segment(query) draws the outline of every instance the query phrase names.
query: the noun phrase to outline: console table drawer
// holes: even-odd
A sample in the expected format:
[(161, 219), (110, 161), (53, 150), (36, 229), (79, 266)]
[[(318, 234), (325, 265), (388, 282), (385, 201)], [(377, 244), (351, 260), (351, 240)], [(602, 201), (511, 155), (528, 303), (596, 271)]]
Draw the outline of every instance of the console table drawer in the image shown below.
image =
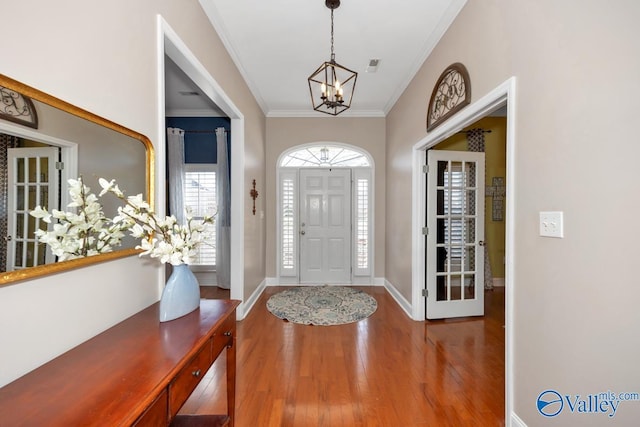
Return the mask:
[(233, 315), (226, 320), (216, 333), (213, 338), (213, 347), (212, 351), (213, 355), (213, 358), (216, 358), (221, 352), (224, 348), (231, 345), (236, 332), (236, 321)]
[(211, 343), (212, 339), (209, 339), (205, 345), (201, 349), (185, 367), (179, 373), (169, 387), (169, 407), (171, 419), (175, 415), (205, 374), (211, 365), (213, 360), (211, 350)]

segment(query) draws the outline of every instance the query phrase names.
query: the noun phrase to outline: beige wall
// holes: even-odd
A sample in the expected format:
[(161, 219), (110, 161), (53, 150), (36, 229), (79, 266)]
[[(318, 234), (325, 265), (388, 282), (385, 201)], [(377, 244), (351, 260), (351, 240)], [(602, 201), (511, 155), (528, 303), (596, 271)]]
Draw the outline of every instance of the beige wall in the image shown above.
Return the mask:
[[(6, 75), (148, 136), (156, 148), (158, 165), (165, 161), (157, 144), (163, 140), (163, 122), (159, 122), (157, 84), (157, 14), (161, 14), (218, 83), (245, 118), (245, 183), (255, 177), (264, 181), (265, 118), (196, 0), (171, 1), (141, 0), (136, 1), (116, 0), (99, 4), (64, 0), (55, 3), (26, 1), (3, 4), (3, 14), (12, 17), (2, 29), (8, 34), (21, 34), (19, 44), (14, 37), (0, 38), (0, 49), (3, 53), (2, 73)], [(0, 288), (0, 386), (156, 301), (164, 279), (159, 264), (153, 260), (132, 257)], [(264, 280), (265, 227), (258, 217), (252, 217), (247, 196), (245, 202), (245, 298)], [(164, 179), (157, 178), (156, 194), (157, 206), (164, 206)]]
[[(638, 327), (640, 323), (636, 236), (640, 235), (640, 225), (635, 217), (640, 209), (638, 156), (640, 148), (633, 137), (640, 105), (640, 57), (638, 51), (640, 3), (630, 0), (616, 2), (615, 6), (598, 0), (578, 1), (470, 0), (387, 117), (387, 179), (391, 184), (387, 193), (387, 241), (386, 276), (408, 299), (411, 295), (410, 242), (411, 208), (411, 146), (425, 136), (425, 121), (428, 99), (439, 74), (452, 62), (463, 62), (470, 72), (473, 100), (478, 99), (513, 75), (517, 78), (515, 154), (515, 241), (512, 292), (515, 299), (514, 314), (514, 410), (528, 426), (551, 424), (536, 411), (536, 397), (548, 388), (570, 395), (604, 392), (638, 392), (640, 379)], [(571, 414), (567, 409), (551, 422), (557, 426), (635, 425), (640, 417), (640, 402), (622, 402), (614, 419), (598, 414)], [(538, 212), (546, 210), (563, 210), (565, 218), (565, 239), (542, 238), (538, 234)]]
[(266, 180), (266, 199), (267, 217), (269, 225), (267, 232), (267, 247), (274, 249), (267, 252), (267, 277), (276, 277), (277, 273), (276, 194), (277, 187), (276, 178), (277, 161), (280, 155), (289, 148), (302, 144), (317, 142), (339, 142), (359, 147), (370, 153), (375, 163), (375, 248), (374, 271), (375, 277), (384, 277), (385, 237), (385, 189), (386, 185), (385, 168), (385, 118), (375, 118), (320, 117), (322, 118), (267, 118)]

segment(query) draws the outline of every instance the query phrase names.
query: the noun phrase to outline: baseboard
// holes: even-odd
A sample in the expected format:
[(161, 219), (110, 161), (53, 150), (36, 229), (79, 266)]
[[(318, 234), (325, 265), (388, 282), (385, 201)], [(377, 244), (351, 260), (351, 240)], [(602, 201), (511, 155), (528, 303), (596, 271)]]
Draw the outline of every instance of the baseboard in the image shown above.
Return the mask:
[(266, 286), (287, 286), (298, 285), (298, 280), (297, 276), (295, 277), (270, 277), (265, 279), (266, 281)]
[(245, 318), (254, 306), (260, 296), (264, 292), (266, 285), (267, 281), (265, 278), (259, 285), (249, 298), (247, 298), (243, 304), (243, 318)]
[(510, 420), (510, 427), (527, 427), (527, 426), (515, 413), (511, 413)]
[[(275, 277), (265, 277), (266, 286), (296, 286), (300, 285), (298, 282), (297, 277), (290, 277), (292, 278), (284, 277), (279, 278)], [(354, 278), (353, 285), (364, 286), (385, 286), (385, 278), (380, 277), (376, 277), (372, 279), (368, 277), (365, 279)]]
[(504, 287), (505, 285), (505, 278), (493, 278), (492, 281), (493, 286), (496, 287)]
[(412, 310), (412, 306), (404, 297), (388, 280), (384, 279), (384, 287), (407, 315), (410, 318), (412, 318), (411, 314)]

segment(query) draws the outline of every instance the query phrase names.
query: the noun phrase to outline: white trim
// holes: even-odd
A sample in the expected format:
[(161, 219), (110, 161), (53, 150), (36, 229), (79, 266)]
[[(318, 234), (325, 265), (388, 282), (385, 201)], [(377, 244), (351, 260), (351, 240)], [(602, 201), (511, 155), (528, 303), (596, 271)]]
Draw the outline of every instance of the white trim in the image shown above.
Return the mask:
[[(286, 281), (281, 278), (275, 277), (267, 277), (265, 280), (267, 286), (284, 286), (295, 285), (297, 286), (301, 284), (292, 281), (293, 278), (286, 278)], [(353, 283), (350, 285), (365, 286), (385, 286), (385, 278), (381, 277), (376, 277), (372, 280), (368, 278), (366, 283)], [(345, 286), (349, 286), (348, 284)]]
[(510, 419), (513, 410), (514, 394), (514, 312), (515, 276), (514, 272), (515, 268), (514, 244), (515, 240), (515, 191), (516, 185), (515, 158), (516, 146), (515, 141), (516, 129), (516, 77), (511, 77), (493, 90), (458, 113), (414, 145), (412, 156), (413, 165), (412, 182), (412, 304), (411, 311), (413, 320), (425, 320), (425, 304), (421, 293), (425, 286), (424, 239), (422, 228), (425, 216), (424, 202), (425, 192), (425, 177), (421, 166), (425, 164), (425, 150), (444, 140), (458, 131), (484, 117), (494, 110), (505, 104), (507, 105), (507, 131), (506, 140), (507, 162), (506, 184), (507, 190), (506, 198), (505, 277), (505, 327), (505, 419)]
[(451, 3), (438, 22), (436, 28), (429, 34), (429, 38), (425, 41), (422, 50), (411, 66), (407, 68), (407, 72), (405, 78), (399, 81), (396, 86), (396, 90), (384, 107), (385, 116), (389, 113), (400, 97), (405, 91), (419, 70), (423, 65), (434, 49), (465, 5), (468, 0), (455, 0), (450, 2)]
[(373, 285), (376, 286), (385, 286), (385, 283), (386, 279), (382, 277), (374, 277)]
[(527, 426), (522, 419), (518, 417), (515, 413), (511, 414), (510, 422), (508, 425), (511, 427), (527, 427)]
[[(227, 52), (236, 66), (244, 81), (245, 81), (264, 114), (266, 115), (268, 108), (266, 103), (259, 89), (251, 79), (249, 75), (244, 68), (240, 59), (231, 42), (226, 36), (229, 33), (226, 29), (221, 19), (218, 19), (219, 14), (215, 6), (214, 1), (206, 0), (199, 0), (199, 3), (208, 18), (223, 44)], [(225, 113), (228, 111), (222, 109)]]
[[(266, 115), (267, 118), (313, 118), (326, 117), (326, 114), (321, 113), (314, 110), (309, 109), (309, 111), (297, 110), (270, 110)], [(335, 119), (346, 118), (382, 118), (386, 117), (385, 111), (379, 110), (351, 110), (350, 109), (342, 113)]]
[(392, 297), (398, 304), (402, 310), (406, 313), (409, 318), (411, 318), (411, 305), (397, 289), (394, 285), (390, 282), (384, 278), (384, 285), (385, 289), (389, 292)]
[[(164, 90), (165, 78), (164, 73), (165, 67), (164, 60), (165, 54), (202, 90), (203, 94), (218, 106), (231, 120), (231, 217), (237, 219), (231, 223), (231, 257), (230, 298), (244, 301), (244, 201), (245, 161), (244, 116), (213, 77), (164, 19), (161, 15), (157, 15), (158, 31), (157, 59), (158, 75), (158, 131), (159, 139), (156, 148), (156, 168), (157, 210), (164, 213), (165, 164), (165, 97)], [(244, 303), (237, 308), (237, 318), (244, 318)]]
[(258, 286), (256, 289), (246, 301), (241, 305), (243, 308), (242, 313), (243, 311), (243, 318), (238, 315), (236, 317), (237, 320), (241, 320), (246, 317), (264, 291), (267, 285), (267, 279), (264, 279)]
[(374, 282), (375, 279), (368, 275), (366, 276), (357, 276), (353, 275), (351, 285), (366, 286), (380, 286)]

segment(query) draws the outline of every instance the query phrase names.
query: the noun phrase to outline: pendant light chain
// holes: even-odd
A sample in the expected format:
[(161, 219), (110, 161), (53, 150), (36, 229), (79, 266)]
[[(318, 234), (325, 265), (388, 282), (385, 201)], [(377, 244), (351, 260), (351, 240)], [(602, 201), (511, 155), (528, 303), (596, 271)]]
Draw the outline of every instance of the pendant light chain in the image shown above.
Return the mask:
[(334, 46), (334, 9), (331, 9), (331, 61), (335, 61)]

